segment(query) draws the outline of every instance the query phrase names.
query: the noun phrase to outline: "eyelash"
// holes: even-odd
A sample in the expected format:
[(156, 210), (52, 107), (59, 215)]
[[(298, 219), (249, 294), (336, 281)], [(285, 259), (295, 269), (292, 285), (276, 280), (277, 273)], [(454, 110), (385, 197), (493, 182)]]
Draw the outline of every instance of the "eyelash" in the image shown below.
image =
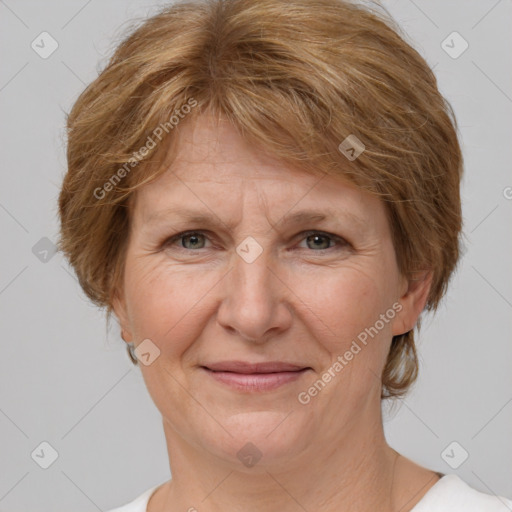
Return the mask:
[[(324, 249), (310, 250), (311, 252), (320, 253), (325, 253), (326, 251), (337, 250), (344, 248), (349, 247), (350, 243), (341, 237), (321, 231), (309, 230), (299, 234), (303, 237), (299, 240), (301, 241), (312, 235), (319, 235), (330, 239), (338, 244), (338, 247), (335, 246)], [(164, 248), (170, 246), (176, 242), (188, 236), (197, 235), (202, 235), (208, 238), (206, 232), (200, 231), (185, 231), (172, 236), (165, 240), (162, 245)], [(196, 252), (202, 249), (188, 249), (184, 247), (177, 247), (177, 249), (189, 252)]]

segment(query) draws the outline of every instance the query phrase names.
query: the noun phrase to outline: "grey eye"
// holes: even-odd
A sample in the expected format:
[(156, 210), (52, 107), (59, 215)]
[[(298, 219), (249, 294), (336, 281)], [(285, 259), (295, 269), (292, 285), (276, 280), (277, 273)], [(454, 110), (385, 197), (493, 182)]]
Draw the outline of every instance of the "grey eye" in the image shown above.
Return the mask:
[(312, 244), (307, 246), (310, 248), (317, 249), (328, 249), (332, 240), (330, 236), (322, 234), (313, 234), (306, 237), (307, 242)]
[[(204, 235), (200, 233), (193, 233), (191, 234), (186, 234), (180, 237), (182, 247), (186, 249), (199, 249), (204, 248)], [(187, 240), (189, 240), (189, 246), (187, 246)]]

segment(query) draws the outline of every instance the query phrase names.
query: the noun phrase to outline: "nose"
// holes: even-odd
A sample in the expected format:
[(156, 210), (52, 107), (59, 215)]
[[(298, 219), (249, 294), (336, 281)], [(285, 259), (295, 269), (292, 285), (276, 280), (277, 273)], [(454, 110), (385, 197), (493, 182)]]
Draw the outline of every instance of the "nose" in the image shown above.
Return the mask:
[(217, 315), (217, 319), (220, 325), (230, 332), (247, 341), (262, 344), (290, 327), (292, 317), (290, 299), (293, 295), (287, 284), (287, 280), (281, 268), (267, 256), (267, 251), (263, 250), (259, 257), (250, 263), (246, 261), (236, 253), (233, 258), (231, 269), (224, 279), (224, 289), (221, 303)]

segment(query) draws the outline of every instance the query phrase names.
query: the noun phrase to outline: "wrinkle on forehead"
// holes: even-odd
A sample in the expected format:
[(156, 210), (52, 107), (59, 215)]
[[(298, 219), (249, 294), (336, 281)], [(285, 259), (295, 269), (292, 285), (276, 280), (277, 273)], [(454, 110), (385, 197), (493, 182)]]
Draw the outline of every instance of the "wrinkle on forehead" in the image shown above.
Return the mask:
[(198, 215), (210, 215), (229, 229), (253, 212), (259, 212), (255, 220), (266, 218), (270, 227), (276, 225), (284, 216), (303, 210), (330, 210), (359, 223), (379, 223), (375, 216), (381, 216), (384, 210), (378, 199), (361, 190), (342, 176), (315, 175), (287, 165), (246, 142), (228, 121), (212, 124), (211, 119), (200, 117), (198, 121), (180, 126), (180, 141), (175, 158), (169, 168), (157, 179), (138, 190), (137, 215), (144, 224), (149, 217), (171, 215), (173, 208), (193, 208), (199, 210)]
[[(255, 179), (260, 179), (260, 169), (280, 169), (287, 170), (292, 173), (305, 173), (302, 169), (298, 169), (272, 155), (260, 145), (244, 138), (236, 127), (224, 117), (217, 118), (205, 113), (179, 126), (179, 130), (176, 134), (176, 151), (173, 159), (169, 166), (173, 171), (179, 173), (181, 169), (185, 169), (191, 164), (208, 164), (217, 172), (218, 176), (222, 175), (224, 166), (232, 164), (244, 164), (251, 167), (250, 178)], [(205, 178), (197, 173), (193, 180), (199, 182)], [(207, 174), (207, 179), (211, 180), (211, 175)], [(283, 180), (294, 179), (287, 176)], [(310, 171), (308, 174), (313, 175)]]

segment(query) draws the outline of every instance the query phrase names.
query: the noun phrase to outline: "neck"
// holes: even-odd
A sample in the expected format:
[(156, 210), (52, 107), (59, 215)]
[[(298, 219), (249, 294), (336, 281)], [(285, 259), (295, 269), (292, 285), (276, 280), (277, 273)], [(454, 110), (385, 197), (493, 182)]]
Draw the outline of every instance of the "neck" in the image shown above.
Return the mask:
[(402, 499), (403, 489), (399, 489), (394, 478), (398, 454), (387, 445), (383, 432), (381, 416), (362, 428), (356, 425), (326, 442), (320, 438), (312, 442), (309, 449), (287, 462), (286, 466), (277, 464), (257, 465), (246, 471), (240, 471), (238, 466), (210, 455), (204, 450), (184, 441), (169, 425), (163, 422), (169, 451), (172, 479), (147, 510), (158, 512), (165, 510), (196, 510), (203, 512), (224, 512), (234, 510), (256, 510), (294, 512), (300, 509), (332, 512), (341, 510), (391, 512), (398, 509), (397, 504)]

